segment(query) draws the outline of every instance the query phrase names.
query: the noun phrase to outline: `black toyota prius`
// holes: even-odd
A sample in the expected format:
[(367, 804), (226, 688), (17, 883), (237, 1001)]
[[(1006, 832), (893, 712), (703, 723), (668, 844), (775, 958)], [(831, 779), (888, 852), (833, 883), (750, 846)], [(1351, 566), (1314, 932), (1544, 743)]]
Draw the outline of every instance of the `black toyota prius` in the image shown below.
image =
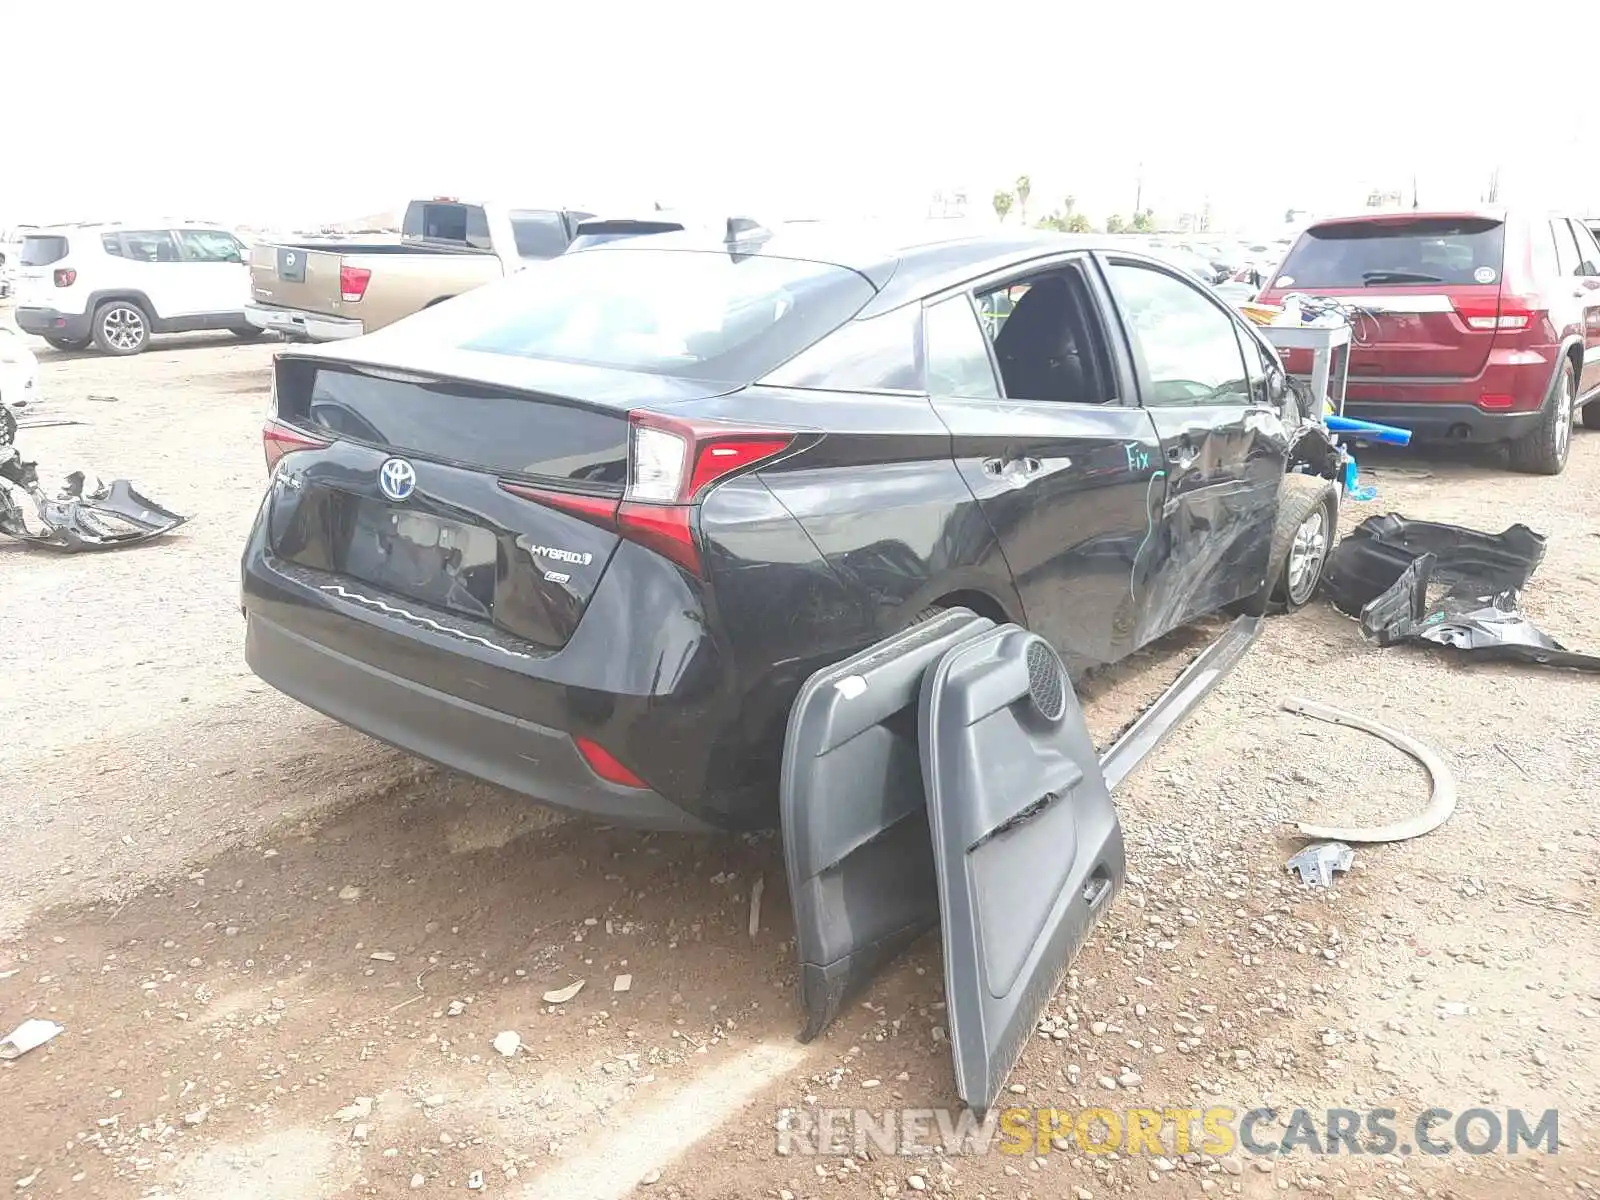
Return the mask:
[(1296, 452), (1301, 418), (1274, 351), (1199, 280), (1110, 239), (1027, 232), (919, 231), (910, 237), (817, 224), (769, 229), (736, 220), (725, 237), (685, 232), (611, 241), (546, 262), (356, 340), (281, 353), (264, 441), (271, 480), (242, 560), (248, 663), (265, 682), (331, 717), (416, 754), (557, 806), (620, 824), (691, 831), (775, 826), (779, 761), (790, 707), (809, 676), (952, 606), (1027, 627), (1055, 647), (1072, 675), (1121, 658), (1178, 625), (1227, 607), (1299, 607), (1315, 590), (1335, 532), (1337, 489)]

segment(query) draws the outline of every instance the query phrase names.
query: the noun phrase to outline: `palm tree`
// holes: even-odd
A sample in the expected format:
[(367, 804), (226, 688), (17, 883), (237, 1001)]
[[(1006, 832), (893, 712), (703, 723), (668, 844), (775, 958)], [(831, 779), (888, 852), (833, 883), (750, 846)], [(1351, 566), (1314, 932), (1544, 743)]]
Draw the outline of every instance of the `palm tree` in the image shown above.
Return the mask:
[(1014, 189), (1020, 212), (1020, 220), (1025, 226), (1027, 222), (1027, 210), (1029, 197), (1031, 193), (1031, 178), (1027, 175), (1020, 175), (1017, 180)]
[(1003, 223), (1012, 209), (1014, 198), (1010, 191), (1002, 189), (995, 192), (992, 203), (998, 219)]

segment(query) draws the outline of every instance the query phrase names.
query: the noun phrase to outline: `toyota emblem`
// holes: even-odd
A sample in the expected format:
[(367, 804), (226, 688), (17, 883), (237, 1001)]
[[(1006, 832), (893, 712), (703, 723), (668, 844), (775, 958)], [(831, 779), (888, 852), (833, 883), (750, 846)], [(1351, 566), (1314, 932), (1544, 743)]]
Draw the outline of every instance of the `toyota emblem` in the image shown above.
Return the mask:
[(388, 499), (398, 502), (405, 501), (414, 491), (416, 480), (415, 468), (408, 461), (398, 458), (390, 458), (383, 463), (379, 472), (379, 483), (381, 491)]

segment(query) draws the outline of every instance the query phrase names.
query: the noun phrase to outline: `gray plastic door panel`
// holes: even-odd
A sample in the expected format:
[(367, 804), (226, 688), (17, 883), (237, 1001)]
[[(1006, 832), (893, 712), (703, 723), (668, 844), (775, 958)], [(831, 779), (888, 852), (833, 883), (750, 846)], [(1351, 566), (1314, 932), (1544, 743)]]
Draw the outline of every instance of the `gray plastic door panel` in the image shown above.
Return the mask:
[(938, 898), (918, 743), (917, 708), (925, 671), (954, 647), (993, 628), (993, 622), (964, 609), (950, 609), (813, 675), (803, 686), (790, 715), (782, 764), (780, 810), (787, 871), (795, 918), (801, 998), (807, 1020), (801, 1038), (810, 1041), (835, 1018), (843, 1003), (939, 918)]
[(919, 709), (921, 754), (942, 918), (947, 999), (958, 1095), (980, 1114), (992, 1107), (1067, 966), (1125, 878), (1125, 858), (1119, 822), (1079, 705), (1059, 657), (1045, 640), (1014, 625), (1002, 625), (955, 647), (924, 675)]

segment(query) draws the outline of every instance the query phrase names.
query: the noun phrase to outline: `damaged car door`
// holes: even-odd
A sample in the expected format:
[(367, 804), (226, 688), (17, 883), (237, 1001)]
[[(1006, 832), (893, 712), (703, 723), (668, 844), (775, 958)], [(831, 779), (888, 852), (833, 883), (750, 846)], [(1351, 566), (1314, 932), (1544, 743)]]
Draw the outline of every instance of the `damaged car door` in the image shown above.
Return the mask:
[(1044, 639), (1015, 625), (1003, 625), (965, 640), (942, 656), (923, 678), (919, 710), (919, 739), (943, 929), (946, 995), (958, 1095), (982, 1115), (994, 1104), (1064, 971), (1125, 878), (1125, 855), (1120, 825), (1091, 738), (1062, 661)]
[(1141, 400), (1161, 440), (1159, 470), (1165, 482), (1149, 545), (1142, 550), (1132, 578), (1140, 644), (1260, 590), (1268, 567), (1280, 491), (1289, 449), (1289, 432), (1267, 390), (1268, 365), (1253, 334), (1222, 303), (1191, 281), (1161, 265), (1129, 257), (1108, 256), (1104, 266), (1134, 361)]
[[(1150, 495), (1159, 458), (1154, 426), (1135, 401), (1132, 370), (1107, 337), (1103, 313), (1111, 305), (1087, 255), (1077, 255), (986, 281), (928, 304), (924, 324), (927, 385), (933, 407), (950, 432), (954, 460), (1003, 548), (1029, 624), (1061, 652), (1075, 677), (1087, 668), (1115, 661), (1132, 650), (1137, 620), (1130, 584), (1138, 551), (1148, 538)], [(987, 329), (976, 317), (969, 291), (992, 316)]]

